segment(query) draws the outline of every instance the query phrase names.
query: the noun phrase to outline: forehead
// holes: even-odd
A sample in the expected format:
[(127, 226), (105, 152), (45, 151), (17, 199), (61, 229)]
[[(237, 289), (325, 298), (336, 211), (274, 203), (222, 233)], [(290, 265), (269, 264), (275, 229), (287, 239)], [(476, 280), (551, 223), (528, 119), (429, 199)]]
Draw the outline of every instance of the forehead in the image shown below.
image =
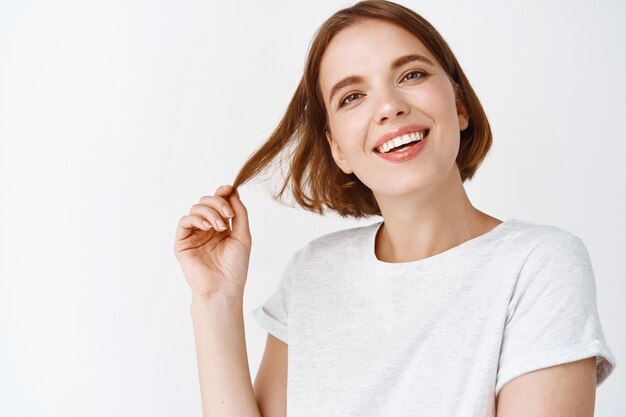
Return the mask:
[(389, 70), (389, 65), (395, 58), (412, 53), (417, 53), (425, 56), (437, 65), (437, 61), (420, 40), (409, 31), (393, 23), (375, 19), (370, 19), (350, 26), (337, 33), (330, 42), (321, 59), (319, 81), (323, 93), (326, 98), (331, 87), (337, 80), (349, 75), (362, 75), (367, 77), (368, 72), (380, 70)]

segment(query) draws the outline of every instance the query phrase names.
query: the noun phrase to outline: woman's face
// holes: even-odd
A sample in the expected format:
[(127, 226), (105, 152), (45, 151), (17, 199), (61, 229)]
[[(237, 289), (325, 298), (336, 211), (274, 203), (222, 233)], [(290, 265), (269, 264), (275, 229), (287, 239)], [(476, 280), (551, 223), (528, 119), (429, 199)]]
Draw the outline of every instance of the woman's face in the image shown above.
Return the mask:
[[(374, 192), (375, 196), (409, 194), (452, 175), (457, 175), (455, 160), (460, 146), (460, 132), (468, 126), (467, 117), (458, 114), (452, 83), (443, 69), (418, 38), (404, 29), (391, 23), (371, 19), (344, 29), (333, 38), (323, 56), (320, 67), (320, 86), (327, 111), (330, 129), (327, 139), (337, 164), (346, 174), (353, 173)], [(417, 124), (430, 130), (419, 154), (402, 162), (393, 162), (383, 158), (375, 147), (385, 134), (395, 136), (397, 129)], [(396, 60), (409, 55), (423, 56), (432, 64), (417, 60), (403, 60), (399, 66), (393, 64)], [(350, 76), (357, 76), (361, 79), (336, 88), (336, 84)], [(459, 111), (464, 113), (465, 109), (459, 101)]]

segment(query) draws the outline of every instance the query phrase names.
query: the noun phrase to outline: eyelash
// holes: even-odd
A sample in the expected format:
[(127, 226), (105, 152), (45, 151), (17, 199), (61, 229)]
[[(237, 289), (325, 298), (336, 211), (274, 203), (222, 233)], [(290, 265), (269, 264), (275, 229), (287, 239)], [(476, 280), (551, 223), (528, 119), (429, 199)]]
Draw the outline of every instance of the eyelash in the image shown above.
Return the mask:
[[(339, 106), (340, 108), (351, 103), (355, 100), (353, 100), (348, 102), (349, 103), (344, 103), (345, 99), (354, 95), (359, 95), (359, 93), (351, 93), (343, 98), (340, 102)], [(403, 78), (404, 79), (409, 75), (411, 74), (418, 73), (422, 75), (422, 76), (418, 78), (424, 78), (428, 75), (426, 72), (419, 70), (415, 70), (406, 74)], [(411, 80), (415, 79), (417, 78), (413, 78)]]

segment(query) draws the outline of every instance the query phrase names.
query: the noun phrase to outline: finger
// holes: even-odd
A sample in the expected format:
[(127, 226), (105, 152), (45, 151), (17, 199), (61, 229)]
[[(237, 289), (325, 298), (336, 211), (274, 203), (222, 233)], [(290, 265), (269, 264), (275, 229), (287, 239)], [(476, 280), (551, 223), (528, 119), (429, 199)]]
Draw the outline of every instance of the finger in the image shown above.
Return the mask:
[(231, 207), (226, 198), (219, 196), (202, 196), (199, 201), (200, 203), (211, 207), (220, 212), (225, 221), (234, 216), (234, 212)]
[(221, 186), (216, 189), (215, 195), (217, 196), (226, 197), (231, 194), (234, 190), (234, 189), (231, 185), (227, 184)]
[(243, 242), (249, 246), (251, 245), (251, 237), (249, 227), (248, 211), (241, 201), (237, 190), (233, 190), (235, 191), (227, 198), (234, 211), (235, 215), (232, 220), (232, 232), (231, 237)]
[(185, 215), (180, 218), (177, 228), (176, 232), (176, 236), (177, 240), (183, 239), (189, 236), (192, 232), (194, 228), (202, 230), (209, 230), (214, 227), (201, 216), (197, 215)]
[(190, 214), (198, 215), (209, 222), (213, 227), (217, 231), (224, 231), (228, 229), (228, 218), (222, 217), (219, 212), (215, 209), (207, 205), (203, 204), (194, 204), (190, 210)]

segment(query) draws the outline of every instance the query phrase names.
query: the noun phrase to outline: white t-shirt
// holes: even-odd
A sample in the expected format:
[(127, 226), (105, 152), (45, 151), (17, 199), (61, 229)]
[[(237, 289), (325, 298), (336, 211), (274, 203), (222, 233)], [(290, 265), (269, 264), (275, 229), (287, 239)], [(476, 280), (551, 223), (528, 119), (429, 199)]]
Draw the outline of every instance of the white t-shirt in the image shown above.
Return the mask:
[(598, 313), (595, 280), (589, 255), (581, 239), (561, 228), (510, 218), (488, 232), (436, 255), (412, 262), (390, 263), (377, 260), (374, 249), (374, 238), (382, 222), (327, 234), (313, 240), (293, 254), (283, 274), (276, 292), (261, 306), (251, 312), (264, 329), (289, 345), (288, 361), (287, 417), (326, 417), (495, 416), (495, 400), (503, 386), (514, 378), (533, 370), (595, 356), (598, 386), (613, 372), (616, 361), (605, 340)]

